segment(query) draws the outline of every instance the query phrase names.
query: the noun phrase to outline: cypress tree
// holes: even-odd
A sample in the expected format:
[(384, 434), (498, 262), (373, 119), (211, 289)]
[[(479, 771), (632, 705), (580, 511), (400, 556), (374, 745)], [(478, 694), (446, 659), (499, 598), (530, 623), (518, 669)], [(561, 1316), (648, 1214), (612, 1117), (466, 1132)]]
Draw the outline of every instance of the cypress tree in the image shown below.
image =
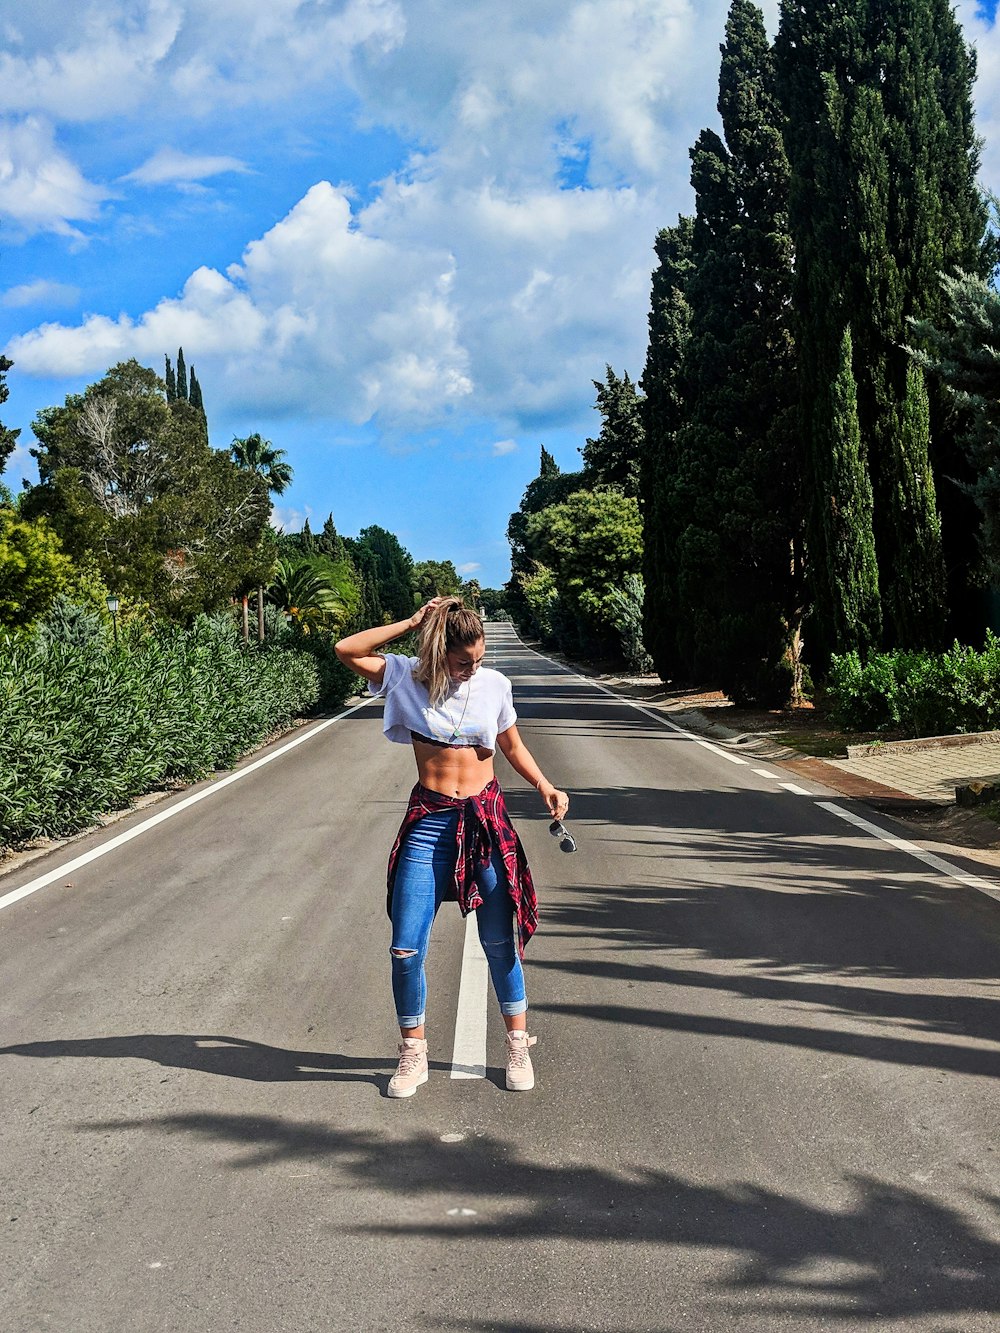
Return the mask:
[(176, 392), (178, 400), (187, 401), (189, 396), (186, 367), (184, 358), (183, 349), (179, 347), (178, 352), (176, 374)]
[(165, 356), (165, 370), (166, 400), (169, 405), (176, 401), (177, 396), (175, 372), (169, 356)]
[(189, 378), (189, 401), (196, 410), (204, 414), (203, 398), (200, 384), (197, 379), (195, 372), (194, 366), (192, 365)]
[(811, 661), (823, 665), (831, 653), (878, 644), (882, 613), (877, 601), (878, 573), (875, 561), (870, 479), (857, 414), (857, 389), (852, 367), (843, 360), (852, 349), (845, 277), (857, 253), (846, 221), (851, 184), (849, 167), (841, 150), (843, 112), (838, 90), (856, 77), (862, 44), (865, 0), (818, 0), (809, 4), (783, 0), (776, 52), (780, 90), (786, 115), (785, 142), (790, 164), (789, 220), (794, 248), (793, 322), (799, 371), (799, 416), (807, 500), (808, 568), (813, 607), (807, 630)]
[(635, 497), (638, 491), (640, 461), (643, 450), (643, 428), (641, 399), (627, 372), (620, 378), (608, 364), (605, 382), (593, 381), (597, 394), (596, 406), (602, 417), (601, 431), (596, 439), (587, 439), (582, 452), (587, 489), (601, 484), (618, 486), (625, 494)]
[(796, 389), (788, 313), (792, 258), (787, 220), (788, 165), (783, 145), (772, 55), (760, 10), (749, 0), (734, 0), (728, 17), (720, 74), (719, 107), (726, 139), (704, 130), (692, 150), (692, 179), (697, 201), (689, 285), (690, 336), (685, 355), (685, 423), (674, 436), (673, 508), (683, 521), (674, 548), (677, 582), (679, 659), (688, 675), (716, 680), (738, 698), (784, 702), (793, 687), (788, 660), (794, 657), (802, 611), (802, 503), (793, 409)]
[(851, 330), (843, 330), (834, 366), (824, 378), (828, 389), (814, 416), (813, 482), (815, 490), (810, 539), (812, 572), (817, 601), (815, 623), (827, 652), (857, 651), (863, 656), (878, 648), (881, 635), (881, 609), (872, 515), (873, 504), (871, 482), (864, 464), (858, 411)]
[[(825, 402), (824, 385), (816, 378), (838, 362), (833, 350), (848, 323), (852, 329), (860, 431), (874, 496), (873, 529), (880, 567), (894, 576), (882, 580), (887, 644), (903, 647), (934, 645), (944, 636), (946, 600), (937, 490), (949, 491), (945, 529), (948, 563), (960, 579), (968, 579), (968, 520), (957, 522), (961, 507), (944, 477), (956, 475), (954, 426), (933, 400), (927, 409), (920, 403), (925, 390), (909, 373), (904, 351), (908, 319), (940, 311), (938, 271), (954, 265), (984, 263), (985, 208), (974, 183), (979, 160), (970, 104), (975, 65), (947, 0), (847, 0), (809, 4), (783, 0), (779, 43), (793, 172), (792, 215), (797, 267), (796, 306), (806, 394), (813, 403)], [(815, 433), (808, 416), (803, 425), (811, 443)]]
[(643, 518), (643, 572), (645, 589), (642, 638), (660, 676), (666, 680), (677, 672), (676, 628), (678, 610), (675, 548), (684, 517), (675, 502), (674, 481), (676, 469), (675, 436), (684, 418), (684, 355), (690, 334), (690, 311), (687, 294), (692, 272), (693, 218), (681, 216), (675, 226), (661, 230), (654, 245), (659, 266), (653, 271), (647, 355), (642, 377), (644, 441), (640, 464), (640, 507)]

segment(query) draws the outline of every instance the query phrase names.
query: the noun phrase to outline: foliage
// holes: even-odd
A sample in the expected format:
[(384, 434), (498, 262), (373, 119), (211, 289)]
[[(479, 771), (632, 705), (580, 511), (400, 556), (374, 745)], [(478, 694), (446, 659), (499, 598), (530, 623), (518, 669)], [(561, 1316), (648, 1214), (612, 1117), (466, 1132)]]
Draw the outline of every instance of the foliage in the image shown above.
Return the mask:
[(254, 433), (244, 438), (234, 437), (230, 449), (234, 461), (240, 470), (253, 473), (263, 478), (269, 491), (274, 494), (282, 494), (292, 482), (293, 470), (285, 460), (287, 451), (276, 448), (271, 441), (263, 439), (260, 433)]
[[(942, 640), (946, 603), (944, 566), (954, 571), (950, 600), (960, 605), (969, 574), (968, 529), (947, 478), (962, 475), (954, 422), (937, 402), (922, 403), (923, 386), (907, 373), (905, 343), (908, 317), (933, 318), (942, 307), (937, 272), (958, 265), (983, 274), (986, 209), (976, 183), (980, 152), (973, 125), (972, 92), (975, 64), (949, 0), (849, 0), (841, 5), (809, 5), (783, 0), (778, 50), (792, 180), (790, 211), (796, 257), (794, 298), (813, 517), (810, 536), (815, 569), (838, 571), (817, 585), (817, 628), (813, 645), (837, 651), (869, 642), (879, 619), (868, 609), (855, 641), (850, 607), (832, 608), (823, 600), (843, 587), (852, 550), (825, 547), (821, 511), (831, 502), (826, 454), (839, 437), (824, 430), (824, 415), (835, 378), (846, 384), (839, 353), (846, 328), (851, 329), (853, 390), (861, 445), (860, 463), (872, 492), (871, 537), (859, 531), (851, 547), (873, 543), (880, 572), (881, 633), (889, 647), (937, 647)], [(866, 507), (859, 494), (845, 498), (858, 522), (864, 519)], [(944, 530), (938, 522), (938, 501), (944, 504)]]
[(917, 363), (939, 378), (957, 405), (962, 426), (959, 438), (971, 464), (973, 479), (965, 487), (974, 498), (981, 515), (980, 545), (991, 583), (1000, 584), (1000, 294), (982, 279), (959, 270), (954, 276), (941, 275), (946, 307), (938, 322), (929, 320), (913, 321), (913, 329), (920, 346), (910, 349)]
[(32, 635), (0, 639), (0, 841), (15, 844), (32, 838), (65, 835), (94, 822), (103, 812), (126, 805), (133, 797), (170, 780), (203, 778), (216, 767), (228, 767), (280, 725), (312, 706), (318, 697), (317, 667), (307, 654), (274, 648), (241, 650), (231, 615), (197, 618), (189, 631), (163, 624), (150, 634), (135, 625), (127, 630), (116, 649), (106, 628), (101, 631), (87, 613), (72, 619), (62, 607)]
[(653, 666), (652, 660), (645, 648), (642, 639), (642, 621), (644, 590), (641, 575), (633, 573), (625, 576), (620, 587), (612, 588), (609, 595), (610, 612), (613, 622), (621, 637), (623, 655), (630, 668), (636, 673), (645, 674), (651, 671)]
[(833, 657), (827, 684), (828, 697), (836, 723), (843, 728), (868, 731), (893, 730), (921, 736), (992, 730), (1000, 726), (1000, 640), (989, 631), (982, 652), (956, 643), (947, 652), (905, 651), (872, 654), (865, 662), (856, 651)]
[(341, 594), (338, 584), (351, 586), (347, 568), (338, 569), (333, 562), (321, 556), (293, 560), (278, 560), (271, 582), (266, 591), (266, 600), (290, 617), (300, 625), (305, 635), (321, 629), (332, 633), (346, 619), (350, 609), (347, 600)]
[(640, 464), (644, 442), (644, 430), (642, 418), (642, 401), (627, 373), (620, 379), (608, 364), (605, 382), (593, 381), (597, 394), (596, 407), (602, 418), (601, 432), (596, 439), (588, 438), (582, 451), (584, 466), (584, 483), (589, 490), (603, 484), (616, 486), (626, 494), (634, 496), (638, 495)]
[(226, 452), (213, 450), (206, 440), (203, 417), (186, 401), (165, 402), (163, 382), (151, 371), (130, 360), (116, 366), (81, 395), (70, 395), (63, 406), (44, 409), (34, 422), (40, 483), (23, 493), (19, 507), (24, 518), (47, 517), (59, 535), (65, 551), (78, 563), (91, 554), (106, 585), (119, 594), (144, 601), (181, 622), (204, 610), (225, 606), (233, 592), (254, 579), (260, 563), (260, 543), (267, 525), (269, 506), (265, 484), (255, 475), (240, 471)]
[(347, 541), (349, 556), (364, 580), (364, 594), (363, 615), (367, 624), (393, 623), (410, 616), (414, 611), (413, 560), (394, 534), (377, 525), (371, 525), (360, 532), (357, 539)]
[(637, 500), (609, 487), (598, 491), (576, 491), (563, 503), (550, 506), (527, 519), (527, 538), (540, 563), (553, 574), (553, 589), (559, 589), (555, 603), (546, 590), (550, 630), (570, 652), (582, 648), (606, 649), (618, 644), (612, 594), (627, 574), (638, 572), (642, 559), (642, 529)]
[[(684, 287), (686, 317), (680, 366), (660, 368), (681, 386), (684, 400), (667, 437), (651, 442), (662, 463), (654, 480), (656, 502), (646, 513), (646, 535), (669, 564), (650, 570), (650, 579), (668, 585), (656, 594), (671, 607), (671, 619), (657, 630), (660, 659), (685, 677), (713, 680), (741, 700), (776, 701), (785, 675), (778, 669), (797, 633), (803, 611), (801, 487), (794, 421), (795, 367), (788, 313), (792, 266), (787, 221), (788, 165), (783, 146), (772, 55), (760, 13), (748, 0), (733, 0), (722, 50), (719, 104), (725, 138), (704, 130), (691, 152), (696, 211), (688, 252), (691, 265)], [(648, 364), (643, 383), (652, 389), (656, 369)]]
[(515, 621), (529, 633), (538, 635), (544, 641), (550, 630), (544, 630), (535, 617), (525, 592), (528, 581), (534, 578), (539, 562), (539, 555), (533, 548), (528, 532), (529, 519), (549, 506), (563, 502), (574, 492), (584, 487), (583, 472), (562, 473), (551, 453), (542, 446), (540, 450), (540, 467), (538, 476), (527, 485), (518, 510), (509, 519), (507, 534), (511, 549), (511, 576), (505, 590), (508, 607)]
[(32, 522), (21, 519), (10, 509), (0, 507), (0, 627), (16, 628), (29, 626), (50, 607), (57, 597), (72, 585), (74, 572), (73, 561), (63, 552), (57, 535), (42, 517)]
[(448, 596), (457, 594), (461, 585), (461, 579), (456, 571), (452, 561), (420, 561), (414, 563), (412, 573), (415, 605), (420, 606), (435, 596)]
[(495, 621), (509, 621), (511, 617), (507, 607), (508, 592), (506, 588), (498, 589), (480, 588), (480, 603), (484, 610), (487, 619)]
[(694, 223), (692, 218), (680, 217), (677, 226), (660, 231), (654, 244), (659, 266), (653, 272), (647, 356), (641, 384), (645, 397), (643, 407), (645, 442), (640, 471), (644, 532), (643, 574), (645, 587), (643, 638), (661, 678), (668, 679), (678, 670), (676, 632), (679, 616), (676, 553), (677, 540), (687, 517), (673, 481), (677, 472), (676, 436), (684, 421), (686, 398), (683, 363), (690, 335), (691, 312), (688, 293), (694, 271), (692, 252)]

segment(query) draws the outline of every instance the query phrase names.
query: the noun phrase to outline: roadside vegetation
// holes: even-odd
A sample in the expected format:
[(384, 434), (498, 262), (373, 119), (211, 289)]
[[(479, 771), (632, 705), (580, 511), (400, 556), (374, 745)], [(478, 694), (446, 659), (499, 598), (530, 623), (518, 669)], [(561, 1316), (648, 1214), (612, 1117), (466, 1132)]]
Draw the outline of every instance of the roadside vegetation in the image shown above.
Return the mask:
[(547, 450), (510, 523), (509, 611), (528, 635), (580, 661), (618, 656), (634, 670), (650, 659), (661, 681), (723, 690), (739, 709), (777, 710), (814, 703), (832, 727), (921, 735), (995, 725), (1000, 686), (992, 667), (1000, 619), (1000, 296), (996, 289), (1000, 218), (978, 179), (981, 155), (972, 112), (976, 64), (953, 7), (944, 0), (809, 6), (782, 0), (775, 39), (752, 0), (732, 0), (721, 54), (718, 106), (722, 130), (704, 129), (690, 149), (694, 210), (656, 236), (646, 360), (637, 384), (611, 367), (595, 386), (602, 431), (581, 446), (582, 468), (563, 473)]
[[(120, 363), (84, 392), (40, 413), (33, 425), (39, 480), (14, 495), (0, 484), (0, 852), (42, 838), (70, 835), (149, 790), (178, 785), (227, 767), (297, 718), (339, 708), (357, 686), (357, 679), (335, 658), (332, 643), (350, 628), (398, 620), (437, 593), (460, 592), (476, 604), (501, 597), (460, 579), (450, 561), (415, 563), (393, 533), (373, 524), (353, 538), (339, 535), (330, 515), (320, 531), (285, 534), (270, 527), (271, 497), (287, 489), (293, 474), (283, 452), (256, 432), (221, 449), (211, 447), (201, 383), (180, 350), (161, 376), (134, 361)], [(18, 432), (0, 428), (0, 469), (13, 450)], [(9, 361), (0, 360), (0, 404), (6, 400)]]

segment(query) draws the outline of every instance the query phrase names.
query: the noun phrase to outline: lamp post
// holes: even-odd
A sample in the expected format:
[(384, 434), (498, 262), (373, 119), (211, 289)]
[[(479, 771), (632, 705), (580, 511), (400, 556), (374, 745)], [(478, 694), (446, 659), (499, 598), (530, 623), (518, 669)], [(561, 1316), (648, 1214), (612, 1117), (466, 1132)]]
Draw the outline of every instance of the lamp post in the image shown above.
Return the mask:
[(118, 643), (117, 626), (117, 615), (119, 608), (120, 600), (117, 595), (112, 594), (107, 597), (106, 601), (108, 609), (112, 617), (115, 647), (117, 647)]

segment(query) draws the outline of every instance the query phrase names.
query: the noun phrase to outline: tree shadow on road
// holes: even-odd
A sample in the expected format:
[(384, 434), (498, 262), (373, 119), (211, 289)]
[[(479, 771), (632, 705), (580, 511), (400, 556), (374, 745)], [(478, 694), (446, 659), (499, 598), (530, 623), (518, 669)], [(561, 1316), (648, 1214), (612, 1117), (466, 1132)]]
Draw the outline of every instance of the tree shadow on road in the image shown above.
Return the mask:
[[(757, 1292), (762, 1305), (755, 1312), (821, 1318), (858, 1328), (862, 1318), (896, 1319), (995, 1312), (1000, 1305), (1000, 1246), (962, 1212), (918, 1191), (862, 1175), (845, 1179), (843, 1205), (820, 1205), (750, 1183), (707, 1185), (686, 1181), (675, 1173), (638, 1166), (614, 1171), (591, 1165), (539, 1163), (515, 1146), (487, 1134), (447, 1144), (429, 1132), (390, 1138), (382, 1131), (340, 1131), (325, 1124), (219, 1114), (185, 1114), (152, 1119), (115, 1120), (78, 1126), (82, 1132), (144, 1131), (235, 1148), (226, 1165), (237, 1170), (308, 1160), (337, 1172), (345, 1185), (425, 1198), (436, 1193), (477, 1205), (477, 1221), (419, 1221), (343, 1228), (357, 1235), (458, 1240), (464, 1245), (561, 1240), (620, 1245), (628, 1242), (727, 1252), (733, 1259), (728, 1271), (703, 1285), (719, 1294), (740, 1293), (734, 1310), (747, 1317), (747, 1294)], [(969, 1201), (992, 1221), (1000, 1209), (998, 1197), (979, 1195)], [(705, 1256), (718, 1273), (718, 1255)]]

